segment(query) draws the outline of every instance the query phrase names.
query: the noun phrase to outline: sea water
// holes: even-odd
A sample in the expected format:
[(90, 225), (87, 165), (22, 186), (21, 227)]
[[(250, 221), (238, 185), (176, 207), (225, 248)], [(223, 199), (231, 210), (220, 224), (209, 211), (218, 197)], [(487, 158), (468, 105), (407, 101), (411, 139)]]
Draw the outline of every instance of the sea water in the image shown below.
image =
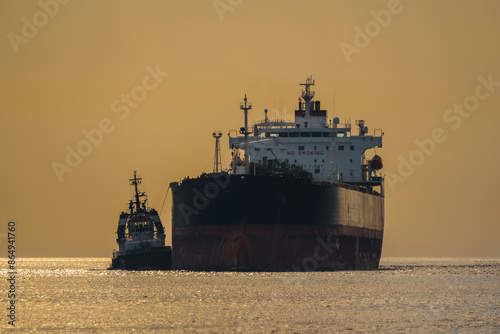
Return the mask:
[[(8, 297), (9, 283), (5, 278), (0, 285), (3, 315), (0, 329), (34, 333), (59, 332), (214, 333), (281, 333), (370, 332), (500, 332), (500, 259), (454, 258), (383, 258), (380, 270), (366, 271), (305, 272), (204, 272), (178, 271), (109, 271), (110, 258), (18, 258), (15, 286), (16, 295), (15, 328), (8, 324)], [(1, 259), (2, 277), (7, 277), (7, 259)]]

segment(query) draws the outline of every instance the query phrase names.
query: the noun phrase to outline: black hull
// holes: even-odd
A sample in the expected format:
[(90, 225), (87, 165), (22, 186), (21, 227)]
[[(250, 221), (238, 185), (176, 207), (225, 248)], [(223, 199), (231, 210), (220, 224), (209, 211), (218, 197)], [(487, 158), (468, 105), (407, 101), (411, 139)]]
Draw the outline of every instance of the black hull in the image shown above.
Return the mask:
[(259, 270), (327, 270), (350, 269), (378, 269), (382, 247), (384, 216), (384, 199), (380, 194), (347, 185), (325, 184), (314, 184), (310, 180), (291, 177), (221, 175), (187, 180), (179, 184), (172, 184), (173, 203), (172, 228), (173, 268), (193, 270), (232, 270), (236, 269)]
[(166, 247), (154, 248), (147, 250), (141, 250), (136, 252), (113, 257), (110, 269), (133, 270), (168, 270), (172, 269), (172, 251), (171, 247), (167, 246)]
[(352, 269), (377, 269), (379, 264), (382, 245), (382, 233), (358, 228), (316, 226), (306, 225), (271, 226), (267, 225), (213, 226), (197, 226), (178, 228), (174, 229), (173, 238), (174, 251), (173, 262), (173, 269), (198, 270), (215, 270), (296, 271), (322, 271)]

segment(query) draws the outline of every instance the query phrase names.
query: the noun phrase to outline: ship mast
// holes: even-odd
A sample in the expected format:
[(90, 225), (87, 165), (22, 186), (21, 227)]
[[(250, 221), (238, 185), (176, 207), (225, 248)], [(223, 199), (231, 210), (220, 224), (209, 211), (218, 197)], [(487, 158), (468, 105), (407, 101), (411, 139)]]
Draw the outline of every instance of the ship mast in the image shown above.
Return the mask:
[(251, 102), (247, 102), (247, 97), (245, 93), (245, 95), (244, 102), (240, 103), (240, 110), (244, 110), (245, 116), (245, 125), (243, 133), (245, 137), (244, 142), (244, 149), (245, 153), (244, 156), (245, 174), (248, 174), (249, 170), (248, 148), (248, 134), (250, 133), (248, 130), (248, 110), (252, 109), (252, 104)]
[(140, 197), (142, 197), (146, 195), (143, 193), (139, 193), (138, 188), (138, 184), (140, 184), (142, 179), (143, 178), (137, 178), (137, 171), (134, 171), (134, 178), (129, 180), (131, 185), (134, 185), (135, 193), (134, 197), (135, 197), (136, 212), (137, 211), (141, 209)]
[(221, 154), (220, 147), (220, 143), (219, 139), (222, 137), (222, 133), (219, 131), (214, 131), (212, 136), (216, 139), (215, 148), (214, 164), (213, 173), (219, 173), (219, 167), (221, 172), (222, 170)]
[(305, 103), (305, 116), (306, 120), (304, 125), (305, 125), (306, 129), (310, 123), (310, 103), (315, 94), (315, 92), (310, 90), (310, 86), (312, 86), (315, 84), (315, 80), (312, 79), (312, 76), (306, 79), (306, 83), (301, 83), (299, 84), (305, 86), (305, 90), (302, 91), (302, 98), (304, 99)]

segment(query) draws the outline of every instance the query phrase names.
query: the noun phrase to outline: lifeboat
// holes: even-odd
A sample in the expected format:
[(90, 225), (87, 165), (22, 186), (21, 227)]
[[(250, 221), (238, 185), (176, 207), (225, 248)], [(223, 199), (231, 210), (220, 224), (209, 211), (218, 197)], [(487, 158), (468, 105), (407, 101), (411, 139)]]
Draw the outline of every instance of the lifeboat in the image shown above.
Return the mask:
[(380, 156), (376, 155), (372, 158), (372, 159), (370, 163), (372, 169), (377, 170), (379, 170), (383, 168), (382, 158)]

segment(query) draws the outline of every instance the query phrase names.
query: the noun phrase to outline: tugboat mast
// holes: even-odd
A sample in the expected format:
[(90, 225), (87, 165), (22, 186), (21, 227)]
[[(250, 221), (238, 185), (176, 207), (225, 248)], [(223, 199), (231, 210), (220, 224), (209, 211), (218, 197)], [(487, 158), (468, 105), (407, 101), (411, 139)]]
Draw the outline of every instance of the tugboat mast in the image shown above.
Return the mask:
[(142, 197), (146, 195), (143, 193), (139, 193), (138, 188), (138, 184), (140, 184), (142, 180), (142, 178), (137, 178), (136, 173), (137, 175), (137, 171), (134, 171), (134, 178), (129, 180), (131, 185), (134, 185), (135, 193), (134, 197), (135, 197), (136, 212), (137, 211), (141, 209), (140, 197)]
[(244, 155), (245, 173), (248, 174), (249, 170), (248, 140), (248, 134), (250, 133), (248, 130), (248, 110), (252, 109), (252, 104), (251, 102), (247, 102), (247, 97), (245, 93), (245, 95), (244, 102), (240, 104), (240, 110), (244, 110), (245, 118), (245, 124), (244, 131), (241, 131), (245, 138), (244, 141), (244, 149), (245, 153)]

